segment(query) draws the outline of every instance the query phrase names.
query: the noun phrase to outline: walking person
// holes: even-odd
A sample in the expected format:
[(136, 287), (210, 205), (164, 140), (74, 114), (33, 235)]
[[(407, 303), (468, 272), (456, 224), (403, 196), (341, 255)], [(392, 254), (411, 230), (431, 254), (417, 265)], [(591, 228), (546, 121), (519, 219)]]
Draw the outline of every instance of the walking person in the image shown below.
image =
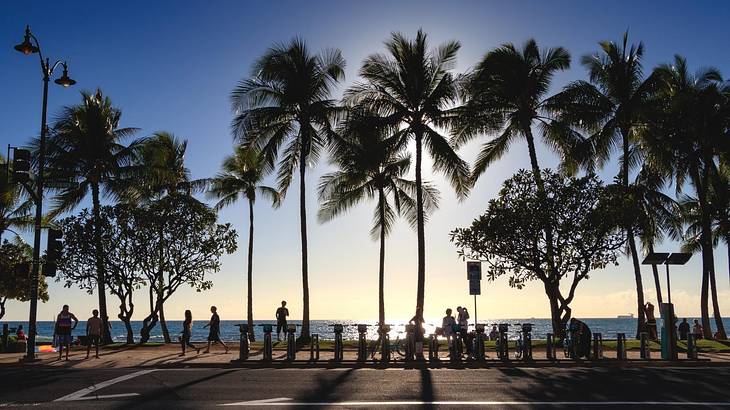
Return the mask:
[(182, 352), (179, 356), (185, 356), (186, 352), (186, 346), (194, 350), (199, 354), (201, 349), (193, 345), (190, 341), (192, 334), (192, 314), (190, 310), (186, 310), (184, 314), (185, 318), (183, 323), (183, 327), (182, 334), (180, 338)]
[(59, 349), (59, 355), (58, 360), (61, 360), (63, 350), (65, 345), (66, 355), (66, 361), (69, 361), (69, 353), (72, 336), (72, 332), (78, 324), (78, 320), (73, 313), (69, 312), (69, 305), (63, 305), (62, 310), (57, 316), (54, 328), (54, 338), (57, 342)]
[(694, 319), (694, 324), (692, 329), (692, 333), (694, 336), (696, 341), (703, 338), (703, 328), (698, 319)]
[(452, 352), (453, 339), (455, 338), (455, 332), (454, 328), (458, 326), (455, 319), (452, 315), (452, 309), (448, 308), (446, 310), (446, 316), (442, 320), (442, 327), (443, 333), (447, 340), (450, 352)]
[(287, 316), (289, 316), (289, 312), (286, 306), (287, 302), (282, 300), (281, 305), (276, 311), (277, 327), (277, 340), (281, 342), (281, 331), (286, 332), (287, 326)]
[(690, 326), (686, 318), (684, 318), (678, 327), (679, 337), (680, 340), (687, 340), (688, 335), (690, 332)]
[(207, 340), (208, 344), (206, 349), (203, 353), (209, 353), (210, 347), (213, 342), (221, 344), (225, 349), (225, 354), (227, 354), (229, 350), (227, 345), (221, 340), (220, 335), (220, 319), (217, 310), (216, 306), (211, 306), (210, 310), (212, 314), (210, 321), (203, 328), (209, 328), (209, 334)]
[(96, 308), (92, 312), (92, 316), (87, 321), (86, 326), (87, 346), (87, 350), (86, 359), (88, 359), (90, 354), (92, 343), (94, 344), (96, 353), (95, 358), (99, 359), (99, 346), (101, 338), (101, 332), (103, 324), (102, 320), (99, 316), (99, 312)]

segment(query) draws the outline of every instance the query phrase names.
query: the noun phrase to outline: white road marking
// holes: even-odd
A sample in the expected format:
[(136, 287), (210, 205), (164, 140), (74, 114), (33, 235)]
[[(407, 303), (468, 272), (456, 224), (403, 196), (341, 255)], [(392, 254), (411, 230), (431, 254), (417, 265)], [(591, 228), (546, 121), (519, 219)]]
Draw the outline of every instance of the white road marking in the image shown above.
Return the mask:
[(114, 384), (129, 380), (142, 375), (150, 373), (155, 371), (155, 369), (150, 369), (148, 370), (143, 370), (118, 377), (86, 388), (54, 400), (55, 401), (69, 401), (86, 400), (111, 397), (117, 397), (139, 395), (136, 393), (129, 393), (121, 395), (113, 395), (103, 396), (97, 395), (90, 397), (84, 397), (95, 392), (103, 388), (108, 387)]
[(294, 399), (291, 398), (280, 397), (282, 398), (276, 398), (257, 400), (245, 401), (233, 403), (223, 404), (220, 406), (236, 406), (259, 405), (268, 405), (286, 402)]
[(328, 406), (361, 407), (384, 406), (412, 406), (435, 405), (458, 406), (585, 406), (683, 406), (693, 406), (730, 407), (730, 402), (697, 402), (663, 401), (569, 401), (354, 401), (332, 402), (292, 402), (259, 400), (224, 404), (220, 406), (313, 406), (317, 407)]

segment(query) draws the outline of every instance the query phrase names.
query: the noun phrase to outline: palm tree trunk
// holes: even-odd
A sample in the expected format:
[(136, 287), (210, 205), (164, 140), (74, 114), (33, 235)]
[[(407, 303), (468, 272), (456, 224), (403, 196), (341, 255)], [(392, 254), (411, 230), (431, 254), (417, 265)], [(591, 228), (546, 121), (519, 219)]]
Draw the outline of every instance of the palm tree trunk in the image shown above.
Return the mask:
[[(713, 312), (717, 331), (721, 339), (727, 339), (719, 307), (714, 262), (714, 249), (712, 239), (712, 234), (711, 219), (709, 207), (710, 206), (707, 202), (707, 187), (709, 187), (709, 175), (706, 165), (703, 174), (703, 182), (700, 187), (702, 192), (698, 197), (700, 204), (702, 231), (701, 235), (703, 259), (709, 281), (710, 293), (712, 298)], [(706, 336), (713, 336), (709, 326), (705, 331)]]
[[(661, 285), (657, 266), (652, 264), (652, 270), (655, 286), (657, 303), (660, 308), (663, 302), (661, 289)], [(649, 253), (653, 253), (654, 251), (653, 243), (651, 240), (648, 245), (648, 249)], [(660, 311), (661, 313), (661, 307)]]
[(417, 301), (415, 318), (416, 330), (416, 335), (422, 335), (421, 330), (423, 317), (425, 297), (425, 225), (422, 183), (422, 142), (423, 134), (422, 130), (416, 130), (415, 136), (416, 148), (416, 163), (415, 167), (416, 181), (416, 196), (417, 218), (417, 250), (418, 254), (417, 275)]
[(253, 322), (252, 297), (252, 270), (253, 260), (254, 216), (253, 202), (249, 198), (249, 220), (250, 224), (249, 231), (248, 254), (247, 286), (247, 320), (249, 331), (249, 341), (255, 341)]
[(379, 267), (379, 325), (384, 325), (385, 323), (384, 287), (384, 274), (385, 252), (385, 222), (384, 224), (385, 216), (385, 211), (384, 207), (385, 195), (382, 187), (379, 187), (379, 212), (381, 224), (380, 229), (380, 244)]
[(0, 318), (1, 320), (4, 316), (6, 311), (5, 308), (5, 304), (7, 300), (7, 297), (0, 297)]
[(707, 339), (712, 338), (712, 334), (709, 316), (708, 300), (709, 296), (711, 263), (712, 257), (712, 245), (711, 230), (709, 220), (709, 213), (706, 200), (706, 172), (703, 172), (700, 180), (699, 170), (694, 170), (693, 180), (698, 199), (700, 209), (701, 229), (700, 237), (702, 260), (701, 308), (701, 318), (703, 330), (703, 336)]
[[(643, 285), (641, 274), (641, 269), (632, 225), (625, 227), (629, 247), (630, 257), (632, 261), (635, 276), (637, 300), (637, 332), (636, 337), (639, 338), (641, 332), (645, 330), (645, 321)], [(629, 139), (630, 129), (624, 127), (621, 129), (623, 154), (621, 162), (621, 180), (622, 184), (625, 188), (629, 188), (629, 164), (630, 148)]]
[(628, 226), (626, 230), (627, 234), (627, 241), (629, 245), (629, 251), (634, 270), (636, 287), (637, 301), (637, 329), (636, 338), (640, 338), (640, 333), (644, 331), (646, 320), (644, 306), (644, 297), (643, 284), (641, 278), (641, 272), (639, 258), (632, 227)]
[(97, 278), (99, 306), (100, 315), (102, 320), (102, 344), (108, 344), (112, 342), (109, 326), (109, 321), (106, 302), (105, 275), (101, 233), (101, 223), (99, 189), (98, 183), (92, 183), (92, 198), (93, 204), (94, 226), (95, 258), (97, 273)]
[(306, 186), (305, 182), (306, 170), (306, 151), (302, 143), (302, 151), (300, 157), (300, 224), (302, 251), (302, 270), (303, 314), (301, 330), (299, 338), (301, 343), (307, 343), (310, 339), (310, 322), (309, 299), (308, 274), (307, 232), (306, 209)]
[[(551, 316), (554, 334), (562, 334), (563, 332), (559, 311), (556, 306), (556, 301), (549, 295), (554, 293), (554, 289), (559, 289), (559, 280), (561, 275), (555, 270), (554, 257), (553, 229), (552, 224), (548, 223), (545, 227), (546, 249), (546, 261), (548, 268), (547, 283), (545, 283), (545, 287), (548, 292), (551, 308)], [(538, 196), (542, 202), (547, 202), (547, 195), (542, 177), (540, 168), (537, 157), (534, 139), (529, 122), (522, 125), (523, 131), (527, 141), (533, 176), (537, 189)], [(546, 214), (545, 219), (550, 218)]]

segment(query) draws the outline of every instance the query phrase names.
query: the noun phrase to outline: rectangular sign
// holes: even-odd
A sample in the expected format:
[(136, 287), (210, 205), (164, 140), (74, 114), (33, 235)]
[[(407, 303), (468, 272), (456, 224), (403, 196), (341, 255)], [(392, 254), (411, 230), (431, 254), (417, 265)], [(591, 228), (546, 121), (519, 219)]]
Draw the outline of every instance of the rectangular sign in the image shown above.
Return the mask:
[(467, 280), (482, 280), (481, 262), (475, 261), (467, 261)]
[(480, 283), (481, 285), (481, 281), (477, 279), (478, 280), (469, 280), (469, 294), (472, 295), (480, 295), (481, 288)]

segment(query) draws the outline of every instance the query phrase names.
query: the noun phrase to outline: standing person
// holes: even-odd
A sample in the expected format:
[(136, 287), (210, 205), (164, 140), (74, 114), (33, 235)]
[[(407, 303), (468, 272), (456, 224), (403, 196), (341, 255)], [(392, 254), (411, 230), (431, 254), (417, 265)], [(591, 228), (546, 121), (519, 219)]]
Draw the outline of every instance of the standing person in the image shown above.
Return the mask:
[(697, 319), (694, 319), (694, 323), (692, 331), (696, 341), (703, 338), (703, 328), (702, 326)]
[(90, 354), (92, 343), (94, 344), (96, 353), (94, 358), (99, 358), (99, 346), (100, 342), (103, 323), (99, 316), (99, 312), (96, 308), (92, 312), (92, 316), (87, 321), (86, 325), (87, 347), (87, 352), (86, 359), (88, 359)]
[(656, 319), (654, 313), (654, 305), (649, 302), (647, 302), (644, 307), (646, 320), (646, 329), (650, 340), (658, 340), (657, 328), (657, 324)]
[(446, 337), (451, 353), (451, 349), (455, 335), (454, 327), (457, 326), (455, 318), (452, 315), (452, 309), (448, 308), (446, 310), (446, 316), (442, 320), (442, 328), (444, 335)]
[(221, 340), (220, 335), (220, 319), (217, 313), (217, 306), (211, 306), (210, 310), (212, 314), (210, 321), (203, 328), (209, 328), (209, 334), (207, 340), (208, 342), (207, 347), (204, 353), (209, 353), (210, 348), (212, 342), (220, 343), (225, 349), (225, 354), (227, 354), (229, 349), (225, 343)]
[(489, 334), (489, 340), (494, 341), (498, 339), (499, 335), (499, 333), (496, 325), (493, 325), (491, 330)]
[(281, 333), (282, 331), (286, 332), (287, 326), (287, 316), (289, 316), (289, 312), (286, 306), (287, 302), (282, 300), (281, 305), (276, 311), (277, 327), (277, 340), (281, 342)]
[(27, 339), (25, 332), (24, 332), (22, 324), (17, 326), (16, 335), (18, 341), (26, 341)]
[(58, 360), (61, 360), (64, 344), (66, 349), (66, 361), (69, 361), (69, 353), (72, 336), (72, 332), (78, 324), (78, 320), (73, 313), (69, 312), (69, 305), (63, 305), (62, 310), (57, 316), (54, 328), (54, 336), (57, 341), (59, 349), (59, 355)]
[(184, 314), (185, 316), (182, 333), (180, 340), (181, 344), (182, 352), (179, 356), (185, 356), (186, 352), (186, 347), (193, 349), (199, 354), (201, 349), (193, 345), (190, 341), (192, 334), (192, 314), (190, 310), (186, 310)]
[(470, 345), (468, 342), (468, 321), (470, 316), (466, 307), (457, 307), (458, 316), (458, 323), (460, 330), (461, 339), (464, 344), (465, 349), (468, 355), (471, 351)]
[(423, 346), (425, 331), (423, 324), (424, 324), (423, 313), (423, 309), (421, 306), (417, 306), (416, 310), (416, 314), (409, 320), (409, 324), (415, 325), (414, 341), (415, 359), (420, 360), (424, 360), (423, 350)]
[(680, 340), (687, 340), (687, 337), (690, 331), (690, 326), (686, 318), (684, 318), (678, 327), (679, 337)]

